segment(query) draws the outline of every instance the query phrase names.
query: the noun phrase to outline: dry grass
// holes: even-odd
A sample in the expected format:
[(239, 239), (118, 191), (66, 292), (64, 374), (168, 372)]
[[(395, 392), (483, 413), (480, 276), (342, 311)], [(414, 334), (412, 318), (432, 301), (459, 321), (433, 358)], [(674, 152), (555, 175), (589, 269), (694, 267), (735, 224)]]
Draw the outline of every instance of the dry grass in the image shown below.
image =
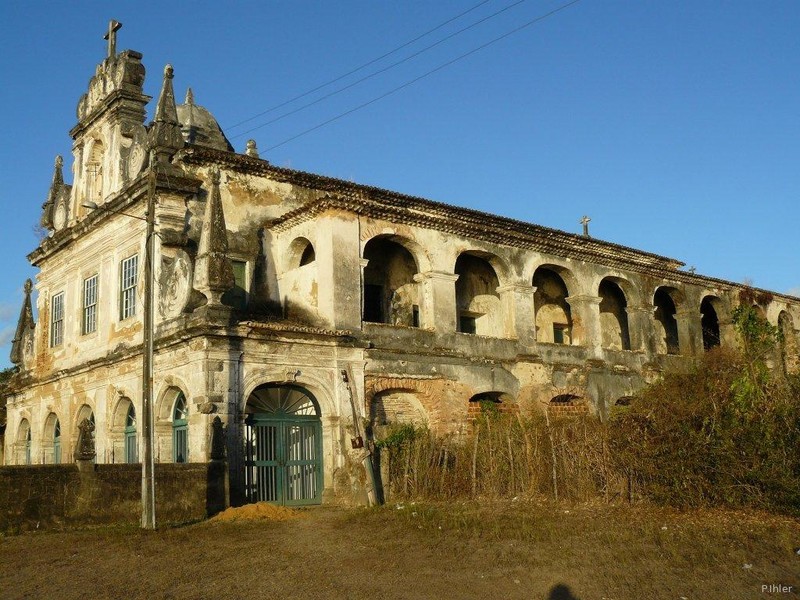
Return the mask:
[(487, 414), (475, 422), (469, 436), (438, 437), (428, 430), (403, 426), (390, 433), (379, 449), (384, 496), (387, 501), (412, 499), (423, 500), (463, 499), (481, 497), (500, 498), (545, 496), (550, 498), (583, 501), (599, 498), (614, 500), (625, 495), (625, 480), (614, 470), (607, 443), (607, 427), (593, 417), (546, 419), (540, 416), (525, 418), (504, 414)]
[[(131, 529), (108, 528), (58, 533), (36, 533), (0, 538), (0, 595), (4, 598), (273, 598), (424, 599), (481, 598), (680, 599), (733, 599), (762, 598), (761, 585), (779, 582), (800, 589), (800, 558), (792, 550), (800, 544), (800, 520), (749, 511), (698, 510), (686, 512), (640, 505), (632, 508), (595, 503), (563, 503), (482, 499), (478, 501), (405, 503), (371, 509), (320, 508), (298, 512), (304, 517), (286, 520), (215, 521), (152, 533)], [(557, 595), (567, 587), (570, 595)]]

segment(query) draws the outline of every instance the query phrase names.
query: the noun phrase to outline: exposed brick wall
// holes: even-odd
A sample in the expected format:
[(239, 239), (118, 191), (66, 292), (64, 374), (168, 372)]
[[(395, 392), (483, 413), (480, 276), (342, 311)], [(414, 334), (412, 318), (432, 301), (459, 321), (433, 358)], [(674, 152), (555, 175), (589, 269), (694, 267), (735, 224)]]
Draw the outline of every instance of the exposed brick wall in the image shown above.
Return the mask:
[[(137, 464), (97, 464), (87, 472), (80, 472), (75, 464), (59, 465), (8, 466), (0, 468), (0, 532), (78, 525), (110, 523), (139, 523), (141, 518), (141, 466)], [(226, 508), (226, 465), (220, 461), (211, 463), (155, 464), (156, 494), (156, 516), (158, 525), (182, 523), (204, 518)]]
[(551, 402), (548, 406), (549, 415), (553, 417), (568, 416), (580, 416), (589, 414), (589, 405), (582, 399), (577, 399), (563, 402)]

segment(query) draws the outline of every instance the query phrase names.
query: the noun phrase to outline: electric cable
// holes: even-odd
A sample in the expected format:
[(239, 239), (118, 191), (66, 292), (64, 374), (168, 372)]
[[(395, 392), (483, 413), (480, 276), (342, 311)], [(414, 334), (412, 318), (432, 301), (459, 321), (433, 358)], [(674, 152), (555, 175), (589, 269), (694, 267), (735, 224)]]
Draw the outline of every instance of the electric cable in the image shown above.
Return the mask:
[(435, 73), (524, 29), (544, 20), (581, 1), (582, 0), (572, 0), (509, 31), (469, 51), (426, 72), (421, 75), (402, 84), (385, 93), (331, 118), (267, 148), (264, 152), (268, 152), (284, 145), (366, 107), (395, 93)]
[(516, 0), (515, 2), (437, 41), (404, 58), (365, 76), (347, 85), (322, 96), (312, 101), (272, 119), (235, 135), (231, 136), (231, 139), (237, 139), (261, 128), (274, 123), (314, 105), (351, 88), (365, 81), (394, 68), (399, 65), (404, 63), (451, 39), (456, 36), (485, 22), (528, 0)]
[(228, 127), (225, 129), (234, 129), (244, 124), (313, 93), (363, 69), (383, 59), (416, 42), (487, 3), (492, 0), (482, 0), (475, 5), (443, 22), (431, 29), (379, 56), (345, 73), (296, 96), (263, 111), (255, 115)]

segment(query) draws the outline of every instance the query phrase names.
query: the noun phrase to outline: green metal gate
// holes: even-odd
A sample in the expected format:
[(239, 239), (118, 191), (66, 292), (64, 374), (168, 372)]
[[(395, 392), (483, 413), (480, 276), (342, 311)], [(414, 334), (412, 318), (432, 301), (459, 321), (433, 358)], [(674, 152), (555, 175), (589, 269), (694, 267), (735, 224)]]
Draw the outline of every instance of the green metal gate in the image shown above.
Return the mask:
[(293, 386), (265, 386), (254, 391), (248, 402), (244, 433), (245, 451), (245, 496), (251, 502), (265, 501), (288, 505), (317, 504), (321, 502), (322, 484), (322, 439), (321, 424), (316, 403), (309, 393), (301, 388)]

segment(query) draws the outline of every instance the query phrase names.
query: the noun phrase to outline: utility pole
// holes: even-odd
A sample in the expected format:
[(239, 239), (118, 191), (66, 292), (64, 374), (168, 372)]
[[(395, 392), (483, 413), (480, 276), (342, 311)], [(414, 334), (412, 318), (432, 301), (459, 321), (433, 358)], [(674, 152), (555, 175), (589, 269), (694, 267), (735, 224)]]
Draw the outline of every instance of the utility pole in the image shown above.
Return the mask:
[(142, 528), (154, 530), (156, 526), (155, 511), (153, 404), (154, 305), (154, 292), (155, 282), (153, 264), (155, 257), (155, 205), (156, 183), (156, 152), (151, 150), (149, 167), (147, 196), (144, 293), (142, 408), (142, 445), (143, 449), (142, 462)]

